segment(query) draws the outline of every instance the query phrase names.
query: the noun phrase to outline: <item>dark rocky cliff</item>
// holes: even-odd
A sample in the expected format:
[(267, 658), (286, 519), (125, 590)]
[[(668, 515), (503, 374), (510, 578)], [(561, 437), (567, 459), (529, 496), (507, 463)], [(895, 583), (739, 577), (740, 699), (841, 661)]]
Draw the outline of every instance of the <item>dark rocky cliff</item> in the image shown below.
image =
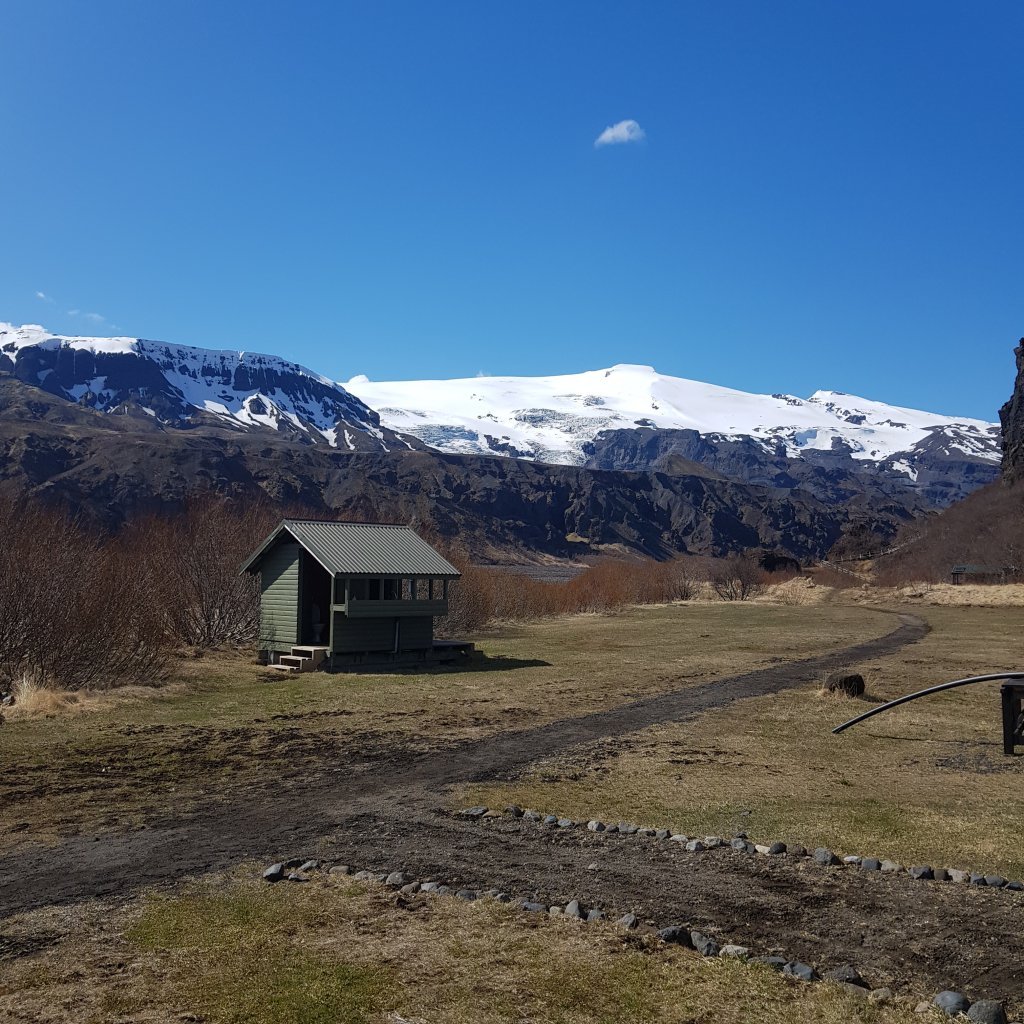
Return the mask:
[(1011, 398), (1000, 410), (1003, 440), (1003, 453), (1002, 470), (1004, 480), (1010, 484), (1024, 479), (1024, 337), (1015, 349), (1017, 372), (1014, 390)]

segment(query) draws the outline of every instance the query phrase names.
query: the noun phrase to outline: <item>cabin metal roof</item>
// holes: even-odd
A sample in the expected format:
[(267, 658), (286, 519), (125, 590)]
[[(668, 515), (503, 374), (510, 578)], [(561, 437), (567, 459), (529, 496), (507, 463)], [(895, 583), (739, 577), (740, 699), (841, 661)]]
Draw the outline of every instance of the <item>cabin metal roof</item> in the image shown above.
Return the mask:
[(461, 573), (410, 527), (381, 524), (348, 523), (285, 519), (241, 566), (240, 572), (253, 571), (263, 555), (284, 531), (289, 534), (332, 575), (355, 576), (424, 576), (457, 578)]

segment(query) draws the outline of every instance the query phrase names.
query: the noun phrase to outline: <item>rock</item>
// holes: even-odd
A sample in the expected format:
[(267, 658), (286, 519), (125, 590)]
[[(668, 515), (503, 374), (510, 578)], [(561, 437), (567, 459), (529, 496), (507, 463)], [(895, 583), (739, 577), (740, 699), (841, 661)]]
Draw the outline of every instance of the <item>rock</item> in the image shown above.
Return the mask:
[(903, 871), (903, 867), (899, 864), (893, 861), (887, 859), (883, 859), (880, 866), (880, 871), (884, 873), (898, 873)]
[(376, 880), (376, 874), (367, 870), (361, 870), (353, 875), (354, 880), (363, 881), (371, 881)]
[(631, 913), (627, 913), (615, 922), (619, 926), (629, 930), (635, 929), (639, 924), (637, 917)]
[(681, 945), (691, 947), (690, 932), (686, 927), (681, 925), (676, 925), (663, 928), (658, 931), (658, 936), (663, 942)]
[(788, 850), (789, 854), (796, 857), (808, 857), (808, 850), (803, 845), (796, 845), (794, 846), (790, 846)]
[(769, 845), (767, 852), (768, 856), (777, 856), (787, 854), (787, 845), (782, 842), (775, 842)]
[(1010, 891), (1020, 891), (1024, 890), (1024, 883), (1017, 881), (1011, 881), (1006, 884), (1005, 888)]
[(606, 824), (605, 828), (605, 832), (610, 834), (618, 832), (618, 826), (611, 824)]
[(950, 880), (950, 876), (948, 870), (944, 868), (936, 868), (934, 871), (934, 880), (946, 882)]
[(970, 874), (965, 871), (957, 869), (948, 869), (949, 878), (953, 882), (959, 884), (965, 884), (969, 882), (970, 878)]
[(417, 893), (420, 888), (420, 883), (416, 882), (411, 882), (401, 887), (400, 892), (406, 895), (411, 895)]
[(872, 857), (862, 858), (859, 866), (862, 870), (873, 871), (880, 871), (881, 867), (881, 862), (879, 859)]
[(482, 817), (491, 819), (495, 818), (500, 818), (504, 815), (502, 812), (495, 809), (488, 809)]
[(319, 869), (322, 863), (318, 860), (311, 859), (306, 861), (300, 866), (298, 870), (303, 872), (307, 872)]
[(586, 917), (586, 922), (591, 923), (605, 921), (606, 919), (606, 914), (602, 910), (594, 908), (589, 911)]
[(784, 957), (772, 955), (761, 955), (751, 958), (750, 962), (764, 965), (776, 971), (781, 971), (787, 962)]
[(558, 828), (564, 828), (562, 829), (571, 828), (575, 826), (574, 820), (566, 818), (559, 818), (557, 821)]
[(564, 916), (564, 911), (561, 907), (556, 905), (552, 905), (549, 909), (548, 913), (550, 918), (560, 918)]
[(813, 858), (816, 863), (825, 866), (838, 865), (840, 862), (838, 857), (830, 850), (826, 848), (816, 848), (813, 854)]
[(690, 841), (687, 835), (680, 833), (676, 833), (671, 835), (670, 840), (674, 842), (685, 844)]
[(846, 982), (833, 982), (849, 994), (867, 1000), (870, 994), (867, 988)]
[(581, 910), (578, 900), (574, 899), (567, 904), (564, 912), (566, 917), (579, 920), (583, 919), (584, 916)]
[(522, 905), (522, 910), (534, 913), (548, 913), (548, 907), (541, 903), (530, 901), (525, 901)]
[(518, 819), (524, 817), (524, 812), (522, 808), (517, 805), (512, 804), (505, 806), (504, 813)]
[(334, 865), (329, 869), (328, 874), (337, 875), (343, 875), (347, 876), (352, 874), (352, 868), (347, 865)]
[(946, 990), (937, 994), (932, 1001), (932, 1005), (937, 1008), (947, 1016), (953, 1017), (967, 1012), (970, 1007), (970, 1001), (966, 996), (954, 991)]
[(730, 944), (723, 945), (719, 952), (719, 956), (725, 958), (743, 959), (744, 960), (748, 959), (750, 952), (748, 948), (740, 945)]
[(476, 901), (478, 898), (478, 894), (476, 891), (469, 889), (460, 889), (455, 892), (456, 898), (465, 901)]
[(985, 883), (987, 887), (1002, 888), (1006, 885), (1006, 880), (1004, 877), (997, 875), (985, 875)]
[(745, 851), (746, 849), (747, 843), (745, 839), (740, 837), (735, 837), (730, 841), (730, 845), (734, 850)]
[(529, 821), (536, 822), (541, 820), (541, 816), (538, 812), (531, 810), (525, 810), (522, 818)]
[(971, 873), (969, 877), (969, 884), (979, 886), (983, 886), (987, 885), (986, 879), (984, 875), (977, 873)]
[(823, 976), (826, 980), (866, 988), (866, 986), (859, 972), (851, 964), (846, 964), (826, 970)]
[(306, 858), (292, 858), (284, 861), (284, 867), (290, 869), (296, 869), (306, 862)]
[(861, 674), (853, 672), (832, 672), (826, 677), (824, 686), (827, 691), (834, 693), (838, 692), (851, 697), (861, 697), (865, 691), (865, 681)]
[(588, 865), (587, 870), (594, 871), (599, 870), (599, 865), (597, 862), (593, 862)]
[(385, 884), (390, 887), (396, 888), (400, 888), (408, 883), (408, 878), (402, 871), (395, 871), (388, 875), (385, 880)]
[(745, 845), (744, 849), (746, 853), (751, 855), (756, 854), (756, 847), (753, 843), (748, 841)]
[(476, 806), (474, 807), (464, 809), (459, 812), (459, 816), (465, 818), (478, 819), (488, 812), (488, 808), (484, 806)]
[(453, 890), (448, 886), (444, 884), (440, 884), (436, 890), (437, 894), (442, 896), (451, 894)]
[(304, 883), (309, 881), (308, 877), (294, 870), (287, 875), (287, 880), (291, 882), (300, 883)]
[(638, 830), (638, 826), (628, 823), (619, 822), (618, 829), (619, 833), (626, 835), (634, 835)]
[(890, 1002), (893, 998), (893, 994), (890, 988), (886, 987), (880, 987), (870, 991), (868, 998), (871, 1003), (879, 1005)]
[(604, 822), (593, 820), (587, 823), (587, 829), (592, 832), (599, 833), (605, 831), (605, 827)]
[(755, 848), (756, 852), (762, 855), (767, 855), (769, 851), (770, 847), (764, 844), (755, 844)]
[(507, 893), (503, 891), (500, 891), (495, 894), (494, 898), (497, 902), (501, 903), (506, 904), (511, 902), (511, 896)]
[(690, 940), (694, 949), (702, 955), (706, 957), (714, 957), (718, 956), (720, 949), (719, 945), (712, 939), (708, 936), (698, 931), (691, 931), (690, 936)]
[(725, 846), (725, 841), (721, 837), (715, 836), (708, 836), (703, 839), (704, 844), (707, 849), (715, 849)]
[(1001, 1002), (994, 1000), (979, 1000), (971, 1005), (967, 1013), (968, 1019), (976, 1024), (1007, 1024), (1007, 1018)]
[(279, 862), (271, 865), (263, 871), (262, 876), (265, 881), (272, 883), (280, 881), (284, 873), (284, 864)]
[(790, 961), (783, 966), (782, 971), (785, 975), (796, 978), (801, 981), (810, 982), (820, 980), (818, 973), (810, 966), (801, 962), (794, 961)]
[(669, 839), (671, 835), (670, 830), (666, 829), (658, 829), (655, 833), (655, 838), (660, 840), (664, 840)]
[(736, 833), (734, 838), (739, 839), (746, 841), (749, 837), (745, 831), (741, 831)]
[(648, 828), (639, 828), (637, 835), (644, 838), (654, 838), (656, 833), (654, 829)]
[(700, 852), (705, 850), (706, 848), (703, 842), (697, 839), (693, 839), (686, 843), (685, 849), (690, 852)]
[(542, 819), (542, 823), (546, 825), (556, 825), (559, 820), (557, 816), (548, 814)]
[(440, 887), (440, 883), (433, 881), (428, 881), (421, 884), (421, 891), (425, 893), (435, 893)]
[(934, 878), (934, 873), (932, 867), (925, 865), (913, 866), (908, 869), (908, 873), (910, 877), (916, 880), (930, 880)]

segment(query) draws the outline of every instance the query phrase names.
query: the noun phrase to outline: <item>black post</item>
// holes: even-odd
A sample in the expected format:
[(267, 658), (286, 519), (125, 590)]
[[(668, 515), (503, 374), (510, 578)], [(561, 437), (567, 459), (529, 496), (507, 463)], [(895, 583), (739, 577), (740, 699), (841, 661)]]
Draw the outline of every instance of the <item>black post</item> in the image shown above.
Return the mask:
[(1022, 704), (1024, 704), (1024, 688), (1018, 684), (1004, 683), (1001, 688), (1004, 754), (1008, 756), (1015, 756), (1015, 745), (1022, 742)]

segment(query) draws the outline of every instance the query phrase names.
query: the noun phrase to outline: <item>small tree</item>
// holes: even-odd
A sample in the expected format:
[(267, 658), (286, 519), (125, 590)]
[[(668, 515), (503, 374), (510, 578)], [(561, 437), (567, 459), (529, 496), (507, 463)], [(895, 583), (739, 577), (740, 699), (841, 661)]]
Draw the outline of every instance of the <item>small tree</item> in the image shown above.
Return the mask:
[(757, 558), (750, 553), (732, 555), (720, 563), (712, 572), (710, 579), (713, 589), (722, 600), (731, 601), (744, 601), (761, 593), (764, 588), (764, 573), (758, 563)]

